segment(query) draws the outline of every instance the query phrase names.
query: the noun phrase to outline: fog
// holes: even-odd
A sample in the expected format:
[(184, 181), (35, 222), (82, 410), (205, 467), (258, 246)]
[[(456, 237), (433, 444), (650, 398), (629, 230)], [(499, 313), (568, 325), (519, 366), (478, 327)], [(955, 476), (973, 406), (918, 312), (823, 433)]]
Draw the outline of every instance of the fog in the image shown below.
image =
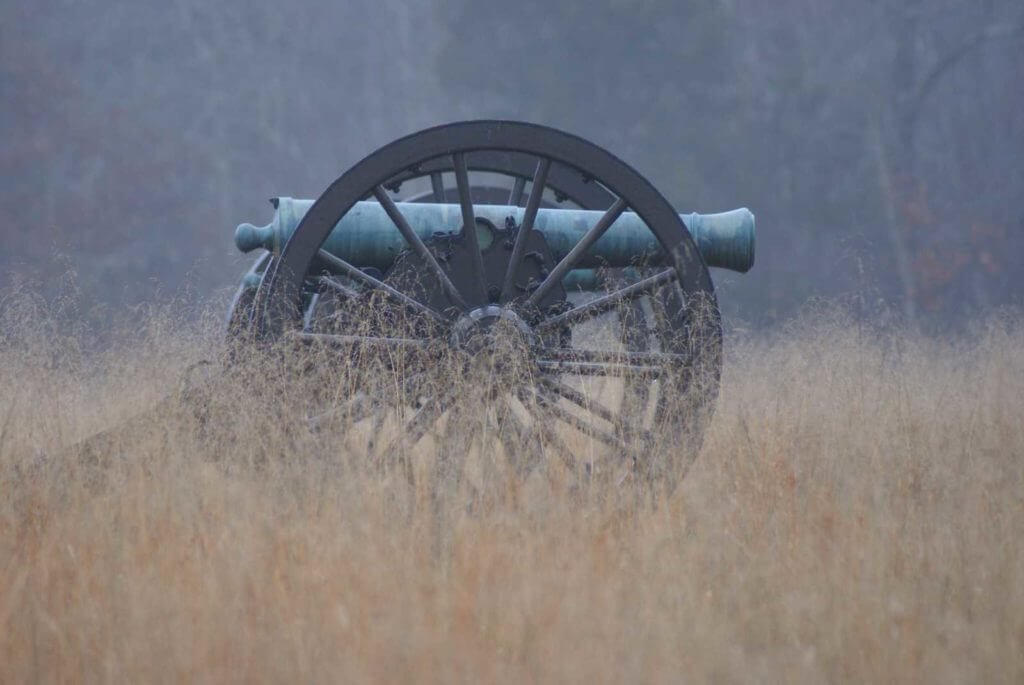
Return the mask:
[(234, 1), (41, 2), (0, 4), (0, 202), (0, 288), (33, 288), (50, 295), (73, 290), (86, 318), (127, 311), (137, 304), (181, 297), (194, 302), (231, 290), (250, 261), (232, 247), (233, 226), (242, 221), (266, 222), (272, 195), (315, 197), (351, 164), (395, 137), (441, 122), (482, 117), (525, 119), (582, 135), (618, 154), (649, 178), (682, 211), (713, 212), (746, 205), (758, 216), (757, 263), (749, 274), (714, 273), (726, 319), (734, 325), (772, 326), (820, 299), (843, 302), (857, 315), (933, 328), (959, 327), (992, 308), (1021, 305), (1024, 286), (1024, 10), (1013, 0), (843, 3), (837, 0), (717, 1), (624, 0), (587, 3), (363, 0), (262, 4)]

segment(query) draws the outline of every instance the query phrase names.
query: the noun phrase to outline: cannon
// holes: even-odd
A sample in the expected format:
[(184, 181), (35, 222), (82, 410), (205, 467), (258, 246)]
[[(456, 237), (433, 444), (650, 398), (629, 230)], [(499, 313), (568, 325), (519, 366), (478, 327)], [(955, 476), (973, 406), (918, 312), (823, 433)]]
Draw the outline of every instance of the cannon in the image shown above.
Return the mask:
[[(455, 417), (461, 399), (450, 378), (478, 372), (474, 402), (488, 406), (507, 453), (517, 452), (515, 443), (545, 445), (538, 453), (555, 451), (572, 469), (584, 460), (589, 470), (602, 458), (624, 461), (652, 477), (678, 477), (694, 457), (717, 396), (721, 366), (722, 324), (708, 267), (745, 272), (754, 264), (754, 215), (746, 208), (715, 214), (679, 214), (647, 180), (611, 153), (579, 137), (543, 126), (509, 121), (469, 121), (430, 128), (387, 144), (346, 171), (316, 200), (272, 199), (275, 212), (269, 225), (240, 224), (234, 242), (242, 252), (261, 251), (237, 291), (226, 320), (229, 338), (247, 344), (286, 344), (319, 350), (317, 358), (344, 369), (363, 364), (367, 378), (334, 406), (354, 423), (369, 421), (376, 434), (388, 414), (398, 430), (384, 453), (410, 446)], [(680, 464), (655, 465), (646, 457), (656, 440), (669, 441)], [(400, 379), (400, 392), (385, 400), (373, 382), (383, 368)]]

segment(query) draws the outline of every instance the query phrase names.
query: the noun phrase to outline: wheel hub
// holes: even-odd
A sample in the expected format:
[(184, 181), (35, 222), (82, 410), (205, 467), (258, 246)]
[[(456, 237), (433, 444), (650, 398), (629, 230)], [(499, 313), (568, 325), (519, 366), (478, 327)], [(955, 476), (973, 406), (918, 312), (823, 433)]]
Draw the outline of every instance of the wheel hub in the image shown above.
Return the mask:
[(470, 362), (467, 369), (482, 372), (491, 379), (500, 378), (493, 386), (507, 385), (517, 378), (529, 375), (531, 354), (530, 350), (536, 343), (537, 337), (528, 324), (511, 308), (494, 305), (487, 305), (472, 310), (458, 320), (452, 328), (448, 343), (455, 349), (467, 355)]
[(494, 305), (487, 305), (472, 310), (457, 321), (452, 328), (449, 341), (452, 346), (475, 356), (528, 349), (536, 343), (536, 336), (528, 324), (511, 308)]

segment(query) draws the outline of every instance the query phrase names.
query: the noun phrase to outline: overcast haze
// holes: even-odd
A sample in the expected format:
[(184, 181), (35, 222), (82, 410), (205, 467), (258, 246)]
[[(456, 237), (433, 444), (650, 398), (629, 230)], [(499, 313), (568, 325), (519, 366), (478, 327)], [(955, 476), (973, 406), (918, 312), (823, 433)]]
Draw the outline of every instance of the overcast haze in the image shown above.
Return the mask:
[(980, 2), (690, 1), (648, 0), (576, 3), (362, 0), (289, 4), (144, 0), (130, 3), (66, 2), (4, 2), (0, 25), (0, 199), (3, 203), (0, 287), (27, 283), (53, 293), (58, 275), (71, 271), (86, 310), (114, 312), (183, 290), (222, 296), (238, 279), (250, 259), (234, 254), (232, 228), (241, 221), (265, 222), (272, 212), (266, 198), (279, 195), (314, 197), (353, 162), (395, 137), (445, 121), (481, 117), (525, 119), (578, 133), (612, 150), (649, 177), (681, 211), (711, 212), (747, 205), (758, 217), (757, 264), (748, 275), (714, 274), (728, 319), (766, 326), (791, 316), (811, 298), (840, 299), (867, 317), (911, 318), (924, 326), (955, 326), (992, 307), (1021, 304), (1024, 280), (1024, 7), (1009, 0)]

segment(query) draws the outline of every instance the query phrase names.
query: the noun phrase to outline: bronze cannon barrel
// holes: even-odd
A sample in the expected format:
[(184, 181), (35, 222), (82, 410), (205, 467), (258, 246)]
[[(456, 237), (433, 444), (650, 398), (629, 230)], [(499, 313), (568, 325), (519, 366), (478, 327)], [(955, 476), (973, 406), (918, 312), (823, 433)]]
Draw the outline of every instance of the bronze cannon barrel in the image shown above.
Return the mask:
[[(363, 201), (357, 203), (336, 225), (322, 246), (325, 250), (361, 267), (388, 268), (408, 245), (378, 202)], [(716, 214), (680, 214), (707, 265), (742, 272), (749, 270), (754, 262), (755, 217), (746, 207)], [(638, 215), (625, 211), (592, 247), (577, 266), (581, 268), (632, 266), (641, 263), (656, 265), (664, 263), (665, 256), (657, 240)], [(261, 248), (276, 252), (281, 249), (312, 205), (312, 200), (278, 198), (273, 220), (269, 225), (260, 227), (245, 222), (236, 228), (235, 243), (239, 250), (246, 252)], [(565, 255), (601, 216), (603, 212), (574, 209), (543, 208), (538, 211), (534, 226), (544, 236), (556, 259)], [(462, 222), (461, 208), (458, 204), (398, 203), (398, 207), (414, 231), (425, 240), (435, 236), (459, 233)], [(481, 248), (486, 249), (495, 238), (497, 229), (512, 221), (521, 223), (525, 208), (497, 205), (474, 205), (474, 213), (478, 223), (477, 232)]]

